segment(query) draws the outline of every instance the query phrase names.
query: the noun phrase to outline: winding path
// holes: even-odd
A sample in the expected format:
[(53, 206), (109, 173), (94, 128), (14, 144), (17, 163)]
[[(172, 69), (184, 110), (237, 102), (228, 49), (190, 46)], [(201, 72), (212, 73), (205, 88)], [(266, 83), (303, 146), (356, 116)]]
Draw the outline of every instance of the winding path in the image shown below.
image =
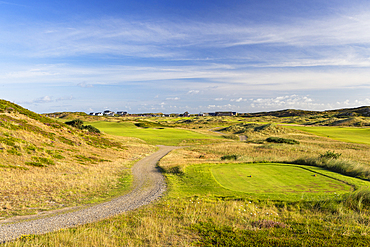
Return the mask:
[(64, 228), (68, 228), (101, 220), (130, 210), (133, 210), (147, 204), (160, 197), (166, 189), (166, 185), (163, 176), (156, 167), (157, 162), (171, 151), (179, 147), (160, 146), (160, 149), (155, 153), (141, 160), (134, 165), (132, 170), (134, 178), (133, 190), (127, 194), (114, 199), (110, 201), (76, 211), (72, 212), (34, 220), (12, 224), (0, 224), (0, 243), (14, 240), (22, 235), (31, 234), (42, 234), (58, 230)]

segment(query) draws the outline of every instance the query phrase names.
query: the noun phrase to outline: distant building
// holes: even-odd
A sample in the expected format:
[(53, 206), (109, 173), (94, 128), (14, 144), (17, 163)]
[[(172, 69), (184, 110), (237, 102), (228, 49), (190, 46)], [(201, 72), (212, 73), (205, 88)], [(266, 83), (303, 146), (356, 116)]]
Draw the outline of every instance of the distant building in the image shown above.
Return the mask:
[(122, 116), (124, 116), (128, 114), (128, 112), (124, 111), (119, 111), (118, 110), (117, 115)]
[(232, 111), (228, 112), (215, 112), (215, 116), (235, 116), (238, 114), (235, 112), (230, 112)]
[(103, 113), (103, 115), (108, 116), (114, 116), (115, 113), (109, 110), (105, 110)]

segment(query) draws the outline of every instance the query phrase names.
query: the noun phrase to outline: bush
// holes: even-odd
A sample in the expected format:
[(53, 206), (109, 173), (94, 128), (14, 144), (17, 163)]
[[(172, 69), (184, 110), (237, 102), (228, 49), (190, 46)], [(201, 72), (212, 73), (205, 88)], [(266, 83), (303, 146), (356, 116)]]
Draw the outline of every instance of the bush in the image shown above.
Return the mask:
[(74, 119), (76, 120), (69, 121), (64, 123), (66, 124), (79, 129), (82, 130), (83, 130), (85, 129), (89, 131), (87, 132), (99, 134), (100, 132), (100, 130), (95, 127), (91, 125), (83, 125), (83, 121), (78, 119)]
[(83, 125), (82, 128), (87, 130), (92, 133), (101, 133), (100, 130), (95, 127), (91, 125)]
[(323, 159), (338, 159), (341, 155), (340, 153), (336, 153), (333, 151), (328, 151), (324, 154), (320, 154), (320, 156), (319, 157)]
[(66, 124), (79, 129), (82, 129), (83, 123), (83, 121), (78, 119), (74, 119), (76, 120), (69, 121), (64, 123)]
[(238, 155), (225, 155), (221, 157), (221, 160), (237, 160), (238, 159)]
[(167, 169), (166, 170), (167, 173), (171, 173), (173, 174), (180, 175), (184, 174), (184, 173), (181, 167), (177, 166), (173, 166), (175, 167), (171, 167)]
[(293, 144), (291, 145), (295, 144), (299, 144), (299, 141), (293, 140), (295, 139), (290, 139), (275, 137), (270, 137), (266, 139), (267, 142), (280, 143)]

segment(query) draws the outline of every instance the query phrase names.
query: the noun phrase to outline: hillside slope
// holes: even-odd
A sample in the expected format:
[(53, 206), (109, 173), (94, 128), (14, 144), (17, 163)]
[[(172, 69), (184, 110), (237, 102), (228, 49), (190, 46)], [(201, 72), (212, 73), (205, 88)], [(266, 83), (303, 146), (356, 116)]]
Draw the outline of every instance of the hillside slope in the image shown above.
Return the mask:
[[(90, 133), (86, 131), (77, 129), (30, 111), (8, 101), (0, 100), (0, 179), (1, 183), (0, 192), (0, 219), (14, 215), (30, 214), (46, 210), (75, 205), (104, 199), (129, 186), (130, 169), (128, 169), (134, 160), (155, 149), (131, 138), (113, 139), (104, 135)], [(121, 177), (127, 177), (123, 181)]]

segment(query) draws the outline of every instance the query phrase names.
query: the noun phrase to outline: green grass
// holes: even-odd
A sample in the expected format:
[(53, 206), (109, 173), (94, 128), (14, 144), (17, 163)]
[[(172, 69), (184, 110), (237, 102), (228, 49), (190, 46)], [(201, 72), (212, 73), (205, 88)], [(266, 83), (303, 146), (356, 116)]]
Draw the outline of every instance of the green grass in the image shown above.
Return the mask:
[(285, 194), (296, 193), (294, 194), (309, 193), (335, 192), (339, 193), (352, 191), (352, 187), (345, 183), (324, 175), (318, 174), (314, 171), (310, 170), (305, 167), (287, 164), (269, 163), (263, 163), (261, 164), (235, 164), (219, 165), (212, 168), (211, 171), (215, 179), (222, 186), (230, 190), (248, 193), (264, 193)]
[(106, 133), (119, 136), (134, 137), (141, 139), (145, 141), (149, 144), (156, 145), (178, 145), (182, 143), (186, 143), (183, 140), (193, 142), (193, 140), (208, 140), (221, 139), (221, 137), (214, 136), (201, 134), (193, 131), (181, 129), (167, 128), (139, 128), (130, 122), (123, 122), (119, 123), (115, 122), (108, 122), (101, 121), (97, 122), (90, 122), (91, 125), (105, 132)]
[(171, 190), (170, 197), (190, 197), (192, 196), (220, 198), (247, 198), (295, 201), (304, 199), (312, 201), (338, 197), (339, 195), (351, 192), (355, 189), (370, 186), (370, 182), (329, 171), (319, 167), (290, 164), (270, 163), (261, 163), (237, 164), (209, 164), (193, 165), (186, 168), (185, 173), (181, 174), (166, 174)]
[(328, 137), (337, 140), (347, 142), (357, 143), (368, 144), (370, 145), (370, 128), (366, 128), (344, 127), (313, 127), (291, 126), (284, 126), (287, 128), (292, 128), (311, 133), (321, 136)]

